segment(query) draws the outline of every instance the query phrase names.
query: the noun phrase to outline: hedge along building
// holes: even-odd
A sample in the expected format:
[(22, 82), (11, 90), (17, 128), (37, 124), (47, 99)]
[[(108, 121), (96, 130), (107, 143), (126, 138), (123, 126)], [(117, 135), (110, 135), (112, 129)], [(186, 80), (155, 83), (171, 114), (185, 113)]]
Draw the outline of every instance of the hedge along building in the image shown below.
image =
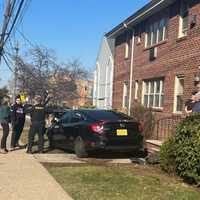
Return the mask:
[(111, 109), (112, 107), (112, 100), (113, 80), (113, 68), (114, 62), (113, 58), (114, 44), (114, 39), (109, 39), (105, 37), (103, 37), (99, 51), (96, 61), (96, 68), (94, 74), (94, 80), (93, 101), (93, 105), (100, 109)]
[(114, 72), (113, 89), (113, 108), (120, 109), (126, 106), (129, 112), (133, 107), (136, 101), (149, 108), (153, 108), (158, 117), (161, 118), (166, 116), (179, 115), (184, 113), (184, 102), (191, 96), (191, 92), (195, 90), (194, 79), (199, 70), (200, 66), (200, 0), (152, 0), (141, 9), (120, 24), (105, 35), (109, 38), (115, 38)]

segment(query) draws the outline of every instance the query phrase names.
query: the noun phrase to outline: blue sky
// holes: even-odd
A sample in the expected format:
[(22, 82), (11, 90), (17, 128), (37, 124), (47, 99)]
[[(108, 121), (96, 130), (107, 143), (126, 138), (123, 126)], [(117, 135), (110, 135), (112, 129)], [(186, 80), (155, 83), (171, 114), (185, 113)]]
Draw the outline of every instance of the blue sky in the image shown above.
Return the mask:
[[(100, 44), (102, 36), (111, 29), (144, 5), (151, 0), (148, 0), (108, 0), (56, 0), (32, 0), (28, 10), (25, 14), (23, 22), (20, 26), (20, 28), (29, 39), (37, 43), (53, 49), (55, 50), (59, 61), (66, 61), (73, 58), (79, 58), (83, 65), (88, 68), (94, 67), (96, 58)], [(1, 80), (0, 85), (5, 84), (10, 75), (5, 66), (0, 68), (0, 76)], [(23, 46), (24, 44), (20, 44), (24, 48), (28, 48), (28, 46)], [(0, 12), (3, 12), (1, 7)]]

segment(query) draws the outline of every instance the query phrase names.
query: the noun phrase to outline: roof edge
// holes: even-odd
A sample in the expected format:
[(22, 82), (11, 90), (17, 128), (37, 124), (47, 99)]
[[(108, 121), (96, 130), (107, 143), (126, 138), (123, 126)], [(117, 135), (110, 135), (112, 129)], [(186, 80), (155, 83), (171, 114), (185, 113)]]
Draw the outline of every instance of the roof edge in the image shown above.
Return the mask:
[(112, 29), (112, 30), (105, 34), (105, 37), (109, 38), (114, 37), (121, 31), (125, 30), (129, 24), (134, 25), (134, 21), (135, 22), (143, 17), (153, 9), (158, 7), (158, 6), (163, 4), (163, 3), (168, 1), (169, 3), (169, 0), (152, 0), (140, 9), (137, 11), (132, 15), (126, 19), (121, 23)]

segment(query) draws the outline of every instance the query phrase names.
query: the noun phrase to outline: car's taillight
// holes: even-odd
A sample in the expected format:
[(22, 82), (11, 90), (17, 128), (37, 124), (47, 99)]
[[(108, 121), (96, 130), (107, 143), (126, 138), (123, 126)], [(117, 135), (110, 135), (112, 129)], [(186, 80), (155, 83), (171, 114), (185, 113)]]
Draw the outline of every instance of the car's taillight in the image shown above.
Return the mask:
[(138, 128), (138, 129), (141, 134), (144, 130), (144, 123), (142, 122), (140, 122)]
[(101, 120), (101, 121), (91, 124), (90, 127), (91, 131), (95, 133), (102, 134), (103, 132), (103, 125), (108, 121), (104, 120)]

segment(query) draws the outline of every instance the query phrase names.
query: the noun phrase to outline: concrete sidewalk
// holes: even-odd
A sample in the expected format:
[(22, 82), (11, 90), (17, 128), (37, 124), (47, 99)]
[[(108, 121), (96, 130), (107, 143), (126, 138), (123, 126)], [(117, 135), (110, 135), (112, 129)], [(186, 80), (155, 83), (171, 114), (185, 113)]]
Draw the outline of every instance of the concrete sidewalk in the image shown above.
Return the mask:
[[(72, 200), (72, 198), (68, 195), (42, 165), (31, 155), (25, 153), (25, 150), (20, 150), (11, 152), (5, 155), (0, 153), (0, 199), (9, 200)], [(1, 139), (1, 133), (0, 136)]]

